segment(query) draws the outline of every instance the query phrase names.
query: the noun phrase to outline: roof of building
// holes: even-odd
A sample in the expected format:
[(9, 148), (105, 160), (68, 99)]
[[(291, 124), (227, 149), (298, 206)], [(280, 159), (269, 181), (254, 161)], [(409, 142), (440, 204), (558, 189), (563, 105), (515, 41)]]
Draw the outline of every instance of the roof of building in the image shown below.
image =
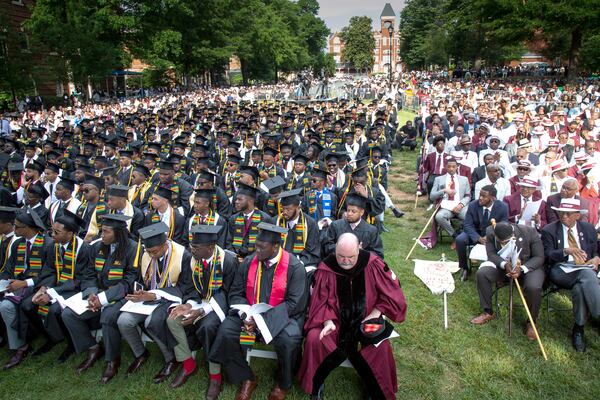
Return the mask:
[(396, 17), (396, 16), (390, 3), (386, 3), (381, 14), (381, 17)]

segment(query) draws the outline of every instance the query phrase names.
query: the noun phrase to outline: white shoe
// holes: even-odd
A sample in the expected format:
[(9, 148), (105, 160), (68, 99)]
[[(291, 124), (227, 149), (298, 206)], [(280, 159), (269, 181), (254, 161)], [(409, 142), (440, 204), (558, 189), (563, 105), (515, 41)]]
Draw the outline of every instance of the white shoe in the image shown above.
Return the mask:
[(416, 196), (421, 196), (422, 194), (422, 192), (421, 191), (417, 191), (416, 194)]
[(427, 211), (431, 211), (429, 210), (433, 209), (434, 205), (432, 204), (430, 204), (426, 210)]

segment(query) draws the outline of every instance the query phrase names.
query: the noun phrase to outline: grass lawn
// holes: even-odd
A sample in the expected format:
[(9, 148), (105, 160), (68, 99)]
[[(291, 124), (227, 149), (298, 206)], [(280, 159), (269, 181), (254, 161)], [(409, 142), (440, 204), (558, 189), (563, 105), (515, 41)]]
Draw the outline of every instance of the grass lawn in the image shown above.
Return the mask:
[[(600, 341), (597, 328), (587, 327), (588, 352), (576, 355), (570, 343), (571, 313), (554, 311), (548, 318), (544, 301), (539, 323), (539, 329), (549, 357), (545, 362), (536, 343), (528, 341), (521, 329), (525, 321), (525, 313), (515, 291), (515, 323), (512, 337), (508, 337), (506, 311), (498, 318), (482, 327), (472, 326), (468, 320), (480, 312), (474, 279), (464, 283), (457, 279), (455, 292), (449, 295), (449, 330), (443, 329), (442, 296), (433, 296), (413, 273), (413, 262), (403, 261), (412, 244), (412, 239), (418, 235), (430, 215), (426, 210), (427, 201), (421, 197), (417, 210), (413, 210), (415, 186), (414, 178), (416, 152), (394, 152), (394, 165), (390, 173), (390, 192), (397, 205), (408, 213), (403, 219), (396, 219), (390, 214), (386, 214), (386, 225), (391, 231), (383, 235), (386, 260), (400, 278), (408, 305), (407, 320), (397, 328), (400, 335), (393, 343), (398, 375), (399, 399), (597, 399), (600, 392), (598, 373), (600, 354)], [(126, 378), (124, 373), (132, 358), (130, 350), (124, 343), (121, 373), (109, 385), (102, 385), (99, 380), (105, 364), (101, 361), (90, 371), (80, 376), (73, 371), (84, 356), (77, 356), (62, 365), (55, 362), (63, 346), (37, 359), (29, 358), (20, 367), (8, 372), (0, 371), (0, 399), (96, 399), (103, 398), (126, 399), (203, 399), (207, 384), (207, 372), (204, 368), (182, 388), (172, 391), (167, 384), (155, 385), (150, 379), (163, 366), (158, 348), (150, 344), (152, 358), (137, 376)], [(353, 369), (339, 368), (327, 380), (325, 393), (326, 399), (361, 399), (359, 378)], [(254, 397), (265, 399), (272, 385), (276, 366), (275, 361), (253, 359), (252, 365), (259, 379), (259, 385)], [(447, 239), (429, 252), (417, 246), (413, 258), (438, 260), (443, 252), (450, 260), (457, 260)], [(568, 309), (571, 303), (567, 296), (554, 294), (551, 300), (553, 307)], [(220, 399), (233, 399), (236, 388), (226, 384)], [(289, 399), (304, 399), (308, 397), (296, 387), (289, 393)], [(2, 363), (10, 356), (8, 350), (2, 348), (0, 355)], [(506, 304), (507, 289), (503, 289), (500, 298)], [(413, 117), (407, 113), (402, 113), (401, 120)]]

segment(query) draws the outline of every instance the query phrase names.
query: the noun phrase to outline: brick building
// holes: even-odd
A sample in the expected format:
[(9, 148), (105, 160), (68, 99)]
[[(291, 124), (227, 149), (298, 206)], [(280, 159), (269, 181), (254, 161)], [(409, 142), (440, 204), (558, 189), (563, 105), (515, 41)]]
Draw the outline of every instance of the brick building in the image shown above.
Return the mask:
[[(390, 63), (392, 68), (392, 72), (397, 74), (401, 69), (401, 61), (399, 53), (400, 46), (399, 23), (399, 16), (401, 11), (404, 6), (404, 1), (400, 1), (400, 5), (397, 16), (390, 3), (386, 3), (381, 13), (379, 21), (378, 29), (373, 30), (372, 34), (375, 40), (375, 47), (373, 50), (373, 56), (374, 64), (371, 72), (376, 73), (389, 73)], [(336, 68), (338, 72), (353, 72), (348, 64), (344, 64), (341, 60), (341, 54), (344, 47), (344, 44), (339, 35), (339, 32), (333, 32), (328, 39), (328, 53), (333, 55), (336, 62)], [(393, 28), (393, 35), (390, 41), (390, 33), (387, 27), (388, 25)]]

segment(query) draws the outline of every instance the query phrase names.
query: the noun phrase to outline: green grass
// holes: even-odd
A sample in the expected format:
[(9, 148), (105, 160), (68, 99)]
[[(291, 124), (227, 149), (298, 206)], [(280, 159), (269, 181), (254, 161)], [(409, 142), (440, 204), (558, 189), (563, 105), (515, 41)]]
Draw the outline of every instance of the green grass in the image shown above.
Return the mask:
[[(544, 361), (536, 343), (528, 341), (520, 328), (525, 323), (524, 309), (516, 306), (513, 336), (508, 338), (506, 311), (502, 311), (500, 317), (482, 327), (471, 326), (469, 320), (480, 312), (474, 279), (462, 284), (457, 278), (455, 293), (449, 295), (449, 330), (443, 328), (442, 297), (433, 295), (413, 273), (413, 262), (403, 261), (412, 244), (412, 239), (418, 235), (430, 214), (425, 211), (428, 202), (422, 197), (417, 210), (413, 210), (415, 189), (414, 174), (416, 152), (395, 152), (390, 184), (395, 190), (404, 192), (403, 196), (394, 195), (399, 206), (408, 213), (403, 219), (396, 219), (390, 214), (386, 215), (386, 226), (392, 231), (383, 235), (386, 260), (399, 277), (408, 303), (407, 319), (396, 328), (401, 336), (392, 342), (397, 366), (400, 399), (596, 399), (600, 393), (597, 370), (600, 356), (600, 338), (596, 329), (587, 327), (588, 352), (576, 355), (570, 344), (571, 312), (553, 312), (548, 322), (544, 301), (539, 323), (540, 332), (550, 360)], [(155, 385), (150, 380), (163, 364), (158, 349), (150, 343), (151, 359), (137, 376), (126, 378), (124, 373), (132, 358), (130, 350), (123, 344), (123, 364), (119, 376), (107, 386), (99, 382), (104, 365), (100, 362), (90, 371), (80, 376), (73, 372), (84, 355), (74, 357), (62, 366), (55, 361), (63, 347), (37, 359), (30, 358), (13, 371), (0, 372), (0, 399), (97, 399), (104, 398), (127, 399), (202, 399), (207, 386), (207, 371), (203, 368), (181, 389), (171, 390), (167, 384)], [(354, 370), (339, 367), (327, 380), (325, 394), (327, 399), (360, 400), (360, 381)], [(253, 359), (252, 366), (260, 380), (254, 398), (265, 399), (272, 385), (276, 366), (275, 361)], [(418, 246), (412, 257), (435, 260), (445, 253), (449, 259), (456, 260), (447, 240), (429, 252)], [(564, 295), (553, 295), (552, 304), (568, 308), (571, 302)], [(226, 384), (221, 399), (233, 399), (236, 388)], [(305, 395), (296, 385), (289, 395), (289, 399), (307, 399)], [(0, 353), (0, 360), (8, 359), (10, 353), (4, 348)], [(500, 298), (506, 304), (507, 289), (503, 289)], [(411, 117), (409, 113), (401, 113), (404, 119)], [(520, 304), (515, 294), (515, 304)]]

